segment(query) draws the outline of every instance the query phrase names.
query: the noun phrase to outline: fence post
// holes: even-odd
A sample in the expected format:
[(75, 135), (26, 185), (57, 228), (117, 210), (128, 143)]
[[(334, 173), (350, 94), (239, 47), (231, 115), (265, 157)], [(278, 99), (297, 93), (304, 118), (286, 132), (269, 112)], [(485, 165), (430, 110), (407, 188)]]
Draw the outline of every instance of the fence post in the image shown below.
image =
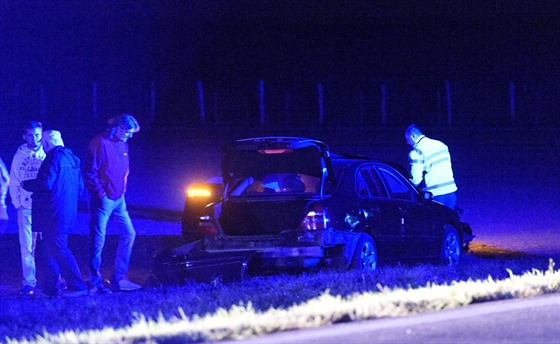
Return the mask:
[(289, 90), (286, 90), (285, 95), (285, 119), (284, 123), (285, 125), (289, 124), (290, 114), (290, 94)]
[(76, 90), (75, 107), (75, 111), (76, 117), (80, 123), (83, 123), (84, 121), (83, 114), (81, 111), (82, 104), (81, 103), (81, 93), (80, 88), (77, 87)]
[(14, 86), (14, 113), (17, 118), (19, 118), (19, 99), (20, 85), (18, 81), (17, 80)]
[(92, 85), (92, 114), (94, 122), (97, 122), (98, 109), (97, 104), (97, 82), (93, 82)]
[(386, 84), (384, 83), (382, 83), (381, 88), (381, 118), (382, 126), (385, 127), (387, 123), (386, 104), (387, 99)]
[(446, 92), (447, 113), (447, 124), (450, 128), (451, 127), (453, 118), (452, 108), (451, 95), (451, 91), (450, 84), (449, 80), (446, 80), (445, 86)]
[(516, 120), (515, 105), (515, 86), (513, 82), (510, 82), (509, 85), (509, 89), (510, 109), (510, 118), (511, 124), (515, 124)]
[(261, 126), (265, 124), (265, 103), (264, 96), (265, 98), (264, 80), (260, 79), (262, 80), (259, 80), (259, 112), (260, 124)]
[(322, 83), (318, 83), (318, 96), (319, 116), (319, 124), (322, 125), (323, 125), (324, 121), (324, 113), (323, 94), (323, 87)]
[(361, 125), (363, 125), (365, 122), (365, 98), (363, 90), (360, 90), (358, 95), (359, 99), (359, 108)]
[(43, 120), (46, 120), (46, 101), (45, 96), (44, 85), (41, 84), (39, 88), (40, 94), (40, 115)]
[(536, 92), (536, 108), (534, 118), (534, 125), (536, 126), (540, 125), (540, 120), (542, 112), (542, 98), (541, 94), (540, 87), (539, 87)]
[(203, 85), (201, 81), (198, 81), (197, 83), (198, 95), (200, 111), (200, 120), (202, 124), (206, 124), (206, 117), (204, 101), (204, 92)]
[(156, 95), (155, 82), (152, 80), (150, 84), (150, 119), (153, 124), (155, 122), (156, 114)]
[(218, 108), (219, 110), (218, 103), (218, 93), (219, 92), (215, 91), (213, 93), (213, 107), (214, 123), (217, 124), (219, 123), (218, 112), (219, 114)]
[(438, 125), (441, 125), (442, 118), (442, 109), (441, 92), (439, 88), (439, 86), (436, 92), (436, 102), (437, 100), (436, 108), (436, 112)]

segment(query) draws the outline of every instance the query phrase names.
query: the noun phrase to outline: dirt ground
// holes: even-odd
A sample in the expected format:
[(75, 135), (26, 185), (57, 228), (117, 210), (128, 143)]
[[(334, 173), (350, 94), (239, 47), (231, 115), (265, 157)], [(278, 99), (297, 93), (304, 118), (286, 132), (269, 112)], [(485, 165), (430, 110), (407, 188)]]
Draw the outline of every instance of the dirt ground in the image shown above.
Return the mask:
[[(456, 181), (459, 187), (458, 204), (465, 210), (463, 220), (470, 223), (476, 237), (474, 243), (479, 247), (490, 247), (544, 256), (560, 256), (560, 140), (556, 128), (518, 129), (467, 128), (451, 130), (444, 128), (425, 129), (428, 136), (444, 141), (450, 148)], [(131, 156), (131, 170), (127, 199), (138, 235), (132, 258), (130, 278), (141, 283), (148, 277), (152, 256), (166, 247), (175, 245), (181, 241), (179, 215), (184, 203), (184, 191), (187, 185), (219, 174), (220, 144), (233, 139), (266, 135), (304, 136), (321, 139), (330, 145), (332, 152), (361, 154), (406, 166), (407, 148), (400, 129), (360, 130), (339, 128), (333, 131), (329, 130), (279, 132), (262, 130), (248, 133), (243, 131), (216, 130), (206, 136), (195, 130), (185, 131), (178, 130), (142, 132), (130, 140)], [(0, 244), (0, 295), (14, 294), (21, 285), (21, 271), (17, 238), (17, 228), (13, 216)], [(84, 210), (79, 214), (78, 223), (82, 234), (72, 239), (70, 243), (85, 274), (88, 214)], [(110, 226), (102, 269), (110, 274), (116, 239), (114, 229)], [(75, 152), (84, 159), (85, 142), (69, 139)], [(4, 145), (1, 152), (3, 157), (7, 156)], [(38, 272), (39, 278), (42, 270), (39, 264)]]

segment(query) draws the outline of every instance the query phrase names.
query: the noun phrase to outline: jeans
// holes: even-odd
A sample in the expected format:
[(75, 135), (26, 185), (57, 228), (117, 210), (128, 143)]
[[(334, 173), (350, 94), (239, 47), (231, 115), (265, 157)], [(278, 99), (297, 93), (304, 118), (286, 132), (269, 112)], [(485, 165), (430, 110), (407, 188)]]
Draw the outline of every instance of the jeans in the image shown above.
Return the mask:
[(74, 255), (68, 247), (68, 234), (50, 233), (43, 233), (43, 241), (46, 251), (47, 264), (46, 269), (45, 291), (47, 294), (54, 295), (58, 292), (59, 286), (59, 277), (62, 276), (66, 281), (67, 286), (69, 290), (77, 291), (82, 290), (88, 290), (84, 281)]
[(37, 282), (36, 277), (35, 250), (36, 250), (37, 232), (33, 232), (32, 229), (31, 209), (20, 207), (18, 210), (18, 222), (19, 238), (21, 257), (23, 279), (21, 283), (25, 286), (36, 287)]
[(90, 277), (93, 285), (97, 286), (101, 283), (102, 275), (100, 270), (101, 266), (102, 251), (105, 243), (107, 223), (112, 215), (118, 227), (119, 237), (117, 249), (115, 257), (113, 279), (118, 282), (126, 277), (128, 270), (133, 246), (136, 234), (126, 207), (124, 195), (114, 201), (106, 197), (99, 199), (95, 196), (90, 197), (90, 223), (91, 243), (90, 250), (91, 256), (90, 267)]
[(434, 196), (433, 195), (433, 200), (438, 202), (454, 210), (455, 210), (456, 206), (456, 192), (452, 192), (452, 193), (442, 195)]

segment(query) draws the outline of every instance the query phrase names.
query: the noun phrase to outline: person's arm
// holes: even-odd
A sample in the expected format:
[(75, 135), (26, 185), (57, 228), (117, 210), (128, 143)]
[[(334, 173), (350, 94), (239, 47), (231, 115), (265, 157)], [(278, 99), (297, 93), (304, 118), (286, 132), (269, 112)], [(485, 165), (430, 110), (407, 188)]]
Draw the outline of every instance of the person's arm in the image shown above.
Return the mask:
[(2, 183), (7, 185), (9, 182), (10, 177), (5, 165), (2, 159), (0, 157), (0, 178), (2, 179)]
[(80, 195), (84, 192), (85, 186), (82, 173), (80, 169), (78, 176), (78, 195)]
[(0, 157), (0, 180), (1, 178), (0, 185), (0, 208), (4, 208), (0, 210), (0, 219), (2, 219), (5, 212), (5, 210), (3, 210), (6, 206), (5, 202), (7, 193), (8, 192), (9, 178), (9, 174), (2, 159)]
[(409, 160), (411, 179), (412, 184), (416, 187), (422, 182), (423, 178), (423, 168), (424, 170), (423, 162), (423, 158), (419, 151), (413, 149), (409, 154)]
[(21, 180), (19, 174), (19, 168), (21, 164), (21, 159), (17, 151), (13, 158), (10, 170), (10, 176), (9, 191), (12, 203), (16, 210), (23, 206), (20, 199), (21, 191)]
[(96, 195), (100, 199), (106, 196), (106, 193), (99, 177), (99, 173), (104, 163), (105, 157), (103, 146), (101, 140), (95, 140), (90, 146), (88, 157), (85, 164), (83, 179), (84, 178), (85, 185), (92, 194)]

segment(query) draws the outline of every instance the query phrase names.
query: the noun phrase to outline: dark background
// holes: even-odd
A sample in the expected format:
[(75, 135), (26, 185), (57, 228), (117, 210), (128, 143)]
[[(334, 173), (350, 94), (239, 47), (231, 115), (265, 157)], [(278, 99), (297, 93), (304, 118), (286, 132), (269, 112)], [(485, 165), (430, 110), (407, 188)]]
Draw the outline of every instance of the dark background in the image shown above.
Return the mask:
[[(347, 1), (130, 1), (22, 1), (2, 0), (0, 6), (0, 121), (17, 124), (31, 117), (39, 118), (52, 126), (63, 127), (77, 123), (94, 124), (121, 112), (132, 112), (145, 123), (165, 126), (198, 125), (201, 121), (197, 82), (203, 83), (208, 123), (215, 124), (251, 125), (259, 121), (258, 80), (264, 80), (267, 123), (271, 125), (310, 126), (317, 124), (317, 84), (323, 83), (326, 120), (321, 125), (402, 125), (411, 120), (439, 125), (448, 125), (444, 83), (449, 82), (452, 91), (454, 124), (465, 126), (510, 125), (557, 125), (559, 106), (560, 10), (555, 2), (511, 1)], [(386, 86), (388, 121), (380, 120), (381, 84)], [(516, 116), (512, 119), (508, 89), (514, 82), (516, 97)], [(92, 83), (97, 85), (97, 111), (93, 114)], [(156, 96), (155, 109), (150, 103), (151, 84)]]
[[(46, 129), (61, 129), (66, 144), (84, 160), (88, 141), (103, 127), (104, 120), (125, 111), (135, 114), (143, 128), (131, 141), (131, 173), (126, 198), (131, 209), (155, 208), (161, 217), (162, 209), (179, 213), (183, 207), (186, 185), (220, 174), (219, 145), (232, 139), (260, 135), (283, 135), (306, 136), (324, 140), (334, 152), (362, 154), (405, 165), (408, 148), (401, 134), (409, 120), (421, 125), (430, 137), (443, 140), (450, 148), (465, 220), (471, 224), (480, 242), (530, 253), (558, 253), (559, 234), (560, 146), (558, 132), (560, 121), (560, 6), (553, 1), (225, 1), (99, 1), (22, 1), (0, 0), (0, 155), (8, 165), (21, 139), (21, 124), (32, 117), (43, 121)], [(178, 216), (165, 224), (137, 216), (133, 219), (139, 235), (180, 235)], [(258, 80), (264, 80), (267, 122), (259, 123)], [(197, 82), (203, 83), (209, 122), (201, 123)], [(317, 84), (324, 85), (325, 123), (318, 123)], [(387, 90), (387, 123), (380, 121), (382, 84)], [(446, 81), (451, 86), (453, 121), (449, 124), (446, 103)], [(512, 82), (515, 86), (516, 118), (512, 118), (508, 90)], [(92, 84), (98, 88), (97, 118), (93, 110)], [(156, 96), (155, 114), (150, 107), (150, 88), (153, 82)], [(88, 215), (82, 211), (78, 222), (87, 234)], [(15, 233), (15, 216), (11, 216), (11, 233)]]

